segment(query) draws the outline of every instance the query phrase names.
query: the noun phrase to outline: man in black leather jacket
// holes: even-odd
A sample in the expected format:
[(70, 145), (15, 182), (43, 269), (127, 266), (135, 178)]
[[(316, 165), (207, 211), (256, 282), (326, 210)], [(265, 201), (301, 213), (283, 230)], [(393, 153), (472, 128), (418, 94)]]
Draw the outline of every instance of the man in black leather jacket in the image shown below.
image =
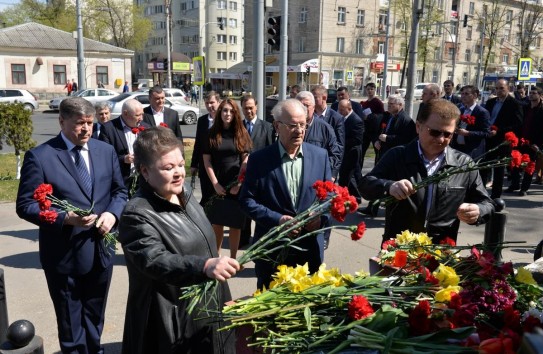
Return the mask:
[(415, 232), (427, 232), (435, 244), (447, 237), (456, 240), (460, 221), (476, 225), (486, 222), (494, 209), (493, 202), (489, 197), (477, 171), (457, 174), (422, 189), (415, 190), (414, 184), (429, 176), (448, 168), (463, 165), (470, 161), (470, 157), (448, 146), (455, 130), (456, 123), (460, 115), (459, 109), (447, 100), (436, 99), (428, 102), (419, 116), (416, 126), (419, 138), (406, 145), (393, 148), (382, 158), (371, 172), (363, 178), (359, 185), (363, 198), (370, 200), (374, 200), (391, 195), (398, 201), (386, 207), (386, 217), (383, 241), (393, 238), (404, 230)]

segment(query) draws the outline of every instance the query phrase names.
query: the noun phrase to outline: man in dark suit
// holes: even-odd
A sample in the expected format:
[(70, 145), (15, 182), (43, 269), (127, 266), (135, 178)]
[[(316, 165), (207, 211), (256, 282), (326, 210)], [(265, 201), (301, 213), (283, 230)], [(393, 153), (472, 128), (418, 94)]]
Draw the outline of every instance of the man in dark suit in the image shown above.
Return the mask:
[(337, 101), (335, 102), (331, 105), (331, 109), (332, 109), (337, 112), (338, 111), (339, 101), (346, 99), (350, 100), (353, 111), (360, 117), (363, 119), (365, 118), (366, 114), (364, 114), (364, 110), (361, 105), (361, 104), (357, 102), (350, 99), (350, 95), (347, 87), (342, 86), (337, 89)]
[(213, 186), (210, 181), (204, 166), (203, 159), (203, 151), (208, 141), (208, 130), (212, 125), (219, 105), (221, 101), (220, 94), (214, 91), (210, 91), (204, 98), (204, 102), (208, 113), (200, 117), (197, 122), (196, 134), (190, 169), (193, 180), (195, 176), (199, 176), (202, 197), (199, 205), (205, 206), (210, 197), (215, 193)]
[[(325, 150), (303, 142), (306, 124), (307, 111), (299, 101), (290, 99), (280, 102), (273, 108), (274, 126), (278, 136), (278, 142), (249, 155), (246, 176), (240, 194), (240, 203), (245, 212), (256, 222), (255, 233), (255, 242), (272, 228), (283, 224), (310, 207), (316, 200), (316, 194), (312, 186), (317, 180), (331, 180), (330, 168)], [(324, 253), (322, 232), (320, 234), (300, 240), (297, 244), (299, 249), (290, 248), (284, 253), (272, 255), (271, 260), (255, 260), (255, 268), (258, 288), (268, 287), (278, 264), (292, 265), (308, 263), (310, 272), (316, 272), (323, 261)], [(310, 232), (320, 228), (324, 217), (320, 217), (305, 225), (301, 232)]]
[(451, 102), (456, 105), (460, 104), (461, 100), (458, 96), (454, 94), (454, 84), (452, 80), (446, 80), (443, 84), (444, 91), (444, 95), (442, 98), (447, 100)]
[(361, 195), (357, 188), (362, 178), (360, 163), (360, 159), (362, 151), (364, 127), (364, 121), (353, 111), (349, 100), (343, 100), (339, 102), (339, 112), (344, 118), (344, 123), (346, 134), (344, 154), (339, 173), (338, 185), (347, 187), (351, 195), (355, 196), (358, 202), (361, 203)]
[[(253, 142), (253, 148), (251, 152), (254, 152), (272, 144), (274, 140), (274, 133), (272, 124), (257, 117), (257, 101), (255, 97), (250, 95), (245, 95), (241, 101), (242, 110), (245, 118), (244, 120), (244, 124)], [(242, 246), (250, 243), (251, 233), (251, 225), (252, 221), (250, 218), (246, 218), (245, 224), (241, 230), (240, 241), (240, 246)]]
[(345, 128), (345, 120), (342, 115), (327, 106), (327, 90), (323, 85), (319, 85), (314, 87), (311, 91), (314, 97), (315, 103), (315, 107), (313, 117), (315, 119), (322, 119), (331, 126), (334, 130), (336, 137), (337, 142), (341, 149), (344, 150), (346, 135)]
[(110, 110), (109, 106), (107, 102), (99, 102), (94, 105), (95, 109), (97, 122), (95, 123), (94, 123), (93, 127), (92, 138), (98, 139), (102, 125), (109, 121), (110, 119)]
[[(504, 141), (506, 132), (514, 132), (518, 137), (522, 126), (522, 109), (518, 102), (509, 93), (509, 86), (507, 80), (501, 79), (496, 82), (496, 97), (488, 100), (485, 107), (490, 114), (490, 125), (496, 127), (496, 129), (491, 129), (489, 136), (486, 140), (486, 147), (487, 151), (496, 147)], [(500, 198), (502, 193), (505, 170), (504, 166), (492, 168), (493, 173), (491, 199)], [(488, 154), (485, 158), (487, 161), (510, 156), (511, 150), (511, 146), (502, 146), (497, 150)], [(490, 180), (490, 169), (481, 170), (482, 178), (485, 183)]]
[(487, 151), (485, 142), (490, 133), (490, 114), (486, 109), (477, 104), (477, 99), (479, 95), (479, 91), (474, 85), (466, 85), (461, 90), (461, 105), (459, 106), (462, 116), (473, 116), (476, 121), (472, 124), (460, 121), (459, 125), (451, 142), (451, 146), (456, 149), (469, 155), (474, 159), (476, 159)]
[(126, 187), (131, 190), (133, 178), (130, 177), (134, 174), (134, 160), (133, 145), (140, 130), (150, 127), (147, 123), (143, 122), (143, 108), (141, 103), (134, 99), (129, 99), (123, 103), (121, 116), (103, 125), (99, 139), (113, 146), (117, 154), (121, 172)]
[[(39, 226), (39, 240), (40, 258), (56, 313), (60, 345), (62, 353), (95, 354), (104, 352), (100, 342), (103, 327), (107, 295), (112, 275), (112, 258), (103, 245), (103, 235), (115, 226), (126, 203), (127, 196), (115, 151), (110, 145), (91, 138), (95, 110), (91, 103), (82, 98), (74, 97), (63, 100), (59, 109), (61, 134), (26, 153), (22, 170), (16, 205), (18, 216)], [(42, 183), (52, 184), (54, 196), (82, 209), (92, 209), (91, 215), (79, 216), (72, 211), (66, 212), (52, 206), (59, 213), (53, 224), (40, 220), (40, 206), (33, 196), (35, 189)]]
[(158, 126), (165, 123), (175, 134), (182, 142), (183, 139), (178, 112), (164, 106), (165, 104), (165, 94), (162, 88), (158, 84), (149, 90), (149, 97), (150, 105), (144, 109), (144, 116), (143, 121), (151, 126)]

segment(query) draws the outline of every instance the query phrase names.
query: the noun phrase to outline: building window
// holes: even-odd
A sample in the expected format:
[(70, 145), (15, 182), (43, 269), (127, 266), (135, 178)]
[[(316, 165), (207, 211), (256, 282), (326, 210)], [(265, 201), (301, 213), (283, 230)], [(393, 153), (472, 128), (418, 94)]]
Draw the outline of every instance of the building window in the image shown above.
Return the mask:
[(455, 48), (454, 47), (450, 47), (449, 49), (448, 47), (448, 59), (450, 60), (454, 60), (455, 50)]
[(407, 44), (406, 42), (402, 42), (400, 46), (400, 56), (405, 57), (406, 57), (407, 53)]
[(468, 72), (463, 72), (462, 79), (462, 81), (463, 85), (467, 85), (468, 83)]
[(224, 25), (222, 26), (226, 26), (227, 22), (227, 18), (225, 17), (217, 17), (217, 23), (218, 23), (217, 25), (218, 27), (221, 22)]
[(229, 52), (229, 60), (232, 61), (237, 61), (237, 52)]
[(301, 52), (305, 52), (305, 47), (306, 37), (299, 37), (298, 44), (298, 51)]
[(338, 7), (338, 13), (337, 20), (338, 24), (345, 24), (346, 20), (346, 8), (344, 7)]
[(108, 72), (108, 67), (106, 66), (96, 66), (96, 76), (97, 82), (100, 82), (105, 85), (108, 85), (109, 81)]
[(307, 21), (307, 19), (308, 11), (306, 7), (301, 7), (300, 10), (299, 19), (299, 23), (306, 23)]
[(343, 53), (345, 48), (344, 49), (345, 42), (345, 38), (343, 37), (338, 37), (336, 43), (336, 52), (338, 52)]
[(509, 65), (509, 54), (503, 54), (502, 57), (502, 63), (506, 63), (504, 64)]
[(237, 36), (233, 35), (230, 35), (229, 38), (229, 44), (237, 44)]
[(385, 42), (380, 42), (382, 41), (378, 42), (378, 53), (380, 54), (384, 54), (384, 52)]
[(471, 49), (466, 49), (465, 52), (465, 58), (464, 58), (466, 62), (471, 62)]
[(512, 23), (513, 17), (513, 11), (511, 10), (507, 10), (506, 13), (506, 22), (510, 24)]
[(515, 44), (518, 45), (520, 45), (521, 44), (521, 40), (522, 34), (519, 32), (518, 31), (516, 38)]
[(385, 31), (385, 27), (387, 24), (387, 15), (386, 11), (382, 10), (380, 10), (379, 13), (379, 20), (378, 29), (380, 32), (384, 32)]
[(432, 82), (438, 82), (438, 74), (439, 74), (437, 70), (433, 70), (435, 71), (432, 71)]
[(470, 2), (469, 5), (469, 15), (474, 15), (475, 13), (475, 4), (474, 2)]
[(357, 15), (357, 26), (364, 26), (365, 18), (365, 10), (358, 10)]
[(187, 4), (186, 2), (182, 2), (180, 5), (181, 11), (186, 11), (187, 9)]
[(237, 2), (233, 1), (230, 1), (229, 4), (229, 9), (232, 11), (237, 11)]
[(472, 38), (472, 33), (473, 31), (472, 26), (467, 26), (466, 36), (466, 40), (471, 40)]
[(219, 43), (226, 44), (227, 42), (227, 35), (223, 34), (218, 34), (217, 37), (217, 43)]
[(441, 49), (440, 47), (436, 47), (435, 49), (434, 47), (434, 60), (440, 60), (441, 58)]
[(22, 84), (20, 85), (26, 84), (25, 64), (11, 64), (12, 84)]
[(56, 85), (65, 85), (66, 83), (66, 66), (64, 65), (53, 65), (54, 83)]
[(226, 60), (227, 54), (228, 53), (224, 52), (218, 51), (217, 54), (217, 60)]
[(363, 54), (364, 50), (364, 43), (363, 39), (358, 39), (356, 40), (356, 44), (355, 53), (358, 54)]
[(226, 9), (226, 0), (218, 0), (217, 3), (217, 9)]
[(229, 27), (233, 28), (237, 28), (237, 19), (231, 19), (233, 18), (229, 19)]
[(489, 63), (490, 63), (494, 64), (496, 60), (495, 55), (494, 53), (490, 53), (489, 58)]
[(452, 71), (447, 71), (447, 80), (451, 80), (454, 78), (452, 77), (453, 75)]

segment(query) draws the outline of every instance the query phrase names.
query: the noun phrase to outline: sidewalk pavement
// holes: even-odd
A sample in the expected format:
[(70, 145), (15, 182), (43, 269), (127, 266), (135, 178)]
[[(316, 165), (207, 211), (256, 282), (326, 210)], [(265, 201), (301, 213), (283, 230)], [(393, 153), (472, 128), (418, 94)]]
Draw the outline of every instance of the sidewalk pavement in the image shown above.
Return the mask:
[[(37, 334), (44, 339), (45, 354), (59, 353), (55, 316), (38, 255), (38, 232), (36, 226), (20, 219), (16, 216), (14, 203), (0, 203), (0, 267), (4, 268), (9, 319), (10, 323), (20, 319), (27, 319), (33, 323)], [(534, 246), (543, 238), (543, 220), (541, 211), (543, 206), (543, 185), (534, 185), (526, 197), (504, 194), (508, 216), (506, 231), (506, 241), (522, 241), (526, 242), (504, 250), (503, 259), (512, 261), (517, 266), (532, 263)], [(351, 240), (349, 230), (333, 230), (330, 245), (325, 254), (325, 261), (328, 268), (336, 267), (345, 273), (353, 273), (360, 270), (369, 271), (369, 258), (378, 254), (384, 223), (384, 210), (381, 209), (377, 218), (369, 218), (356, 214), (349, 215), (343, 225), (355, 225), (365, 219), (367, 230), (362, 240), (356, 242)], [(107, 354), (120, 354), (128, 286), (128, 278), (121, 249), (118, 249), (114, 262), (113, 278), (109, 294), (103, 338), (104, 346)], [(238, 298), (252, 293), (256, 286), (253, 264), (248, 264), (245, 269), (229, 282), (233, 297)], [(483, 242), (484, 226), (475, 227), (462, 224), (458, 240), (463, 245)], [(221, 253), (228, 255), (227, 244)], [(193, 194), (199, 199), (199, 189)]]

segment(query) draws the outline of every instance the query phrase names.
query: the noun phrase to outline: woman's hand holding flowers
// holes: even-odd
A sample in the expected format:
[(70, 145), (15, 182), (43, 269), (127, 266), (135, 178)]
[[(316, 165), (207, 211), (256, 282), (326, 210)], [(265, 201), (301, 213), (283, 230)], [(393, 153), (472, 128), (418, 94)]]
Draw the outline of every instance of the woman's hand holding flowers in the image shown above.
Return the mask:
[(236, 272), (240, 270), (240, 265), (237, 260), (229, 257), (223, 256), (215, 258), (211, 258), (206, 261), (204, 267), (204, 272), (207, 277), (221, 281), (229, 279), (236, 274)]
[(225, 196), (226, 195), (226, 191), (224, 187), (217, 181), (217, 182), (213, 184), (214, 189), (217, 194), (217, 195), (221, 196)]

